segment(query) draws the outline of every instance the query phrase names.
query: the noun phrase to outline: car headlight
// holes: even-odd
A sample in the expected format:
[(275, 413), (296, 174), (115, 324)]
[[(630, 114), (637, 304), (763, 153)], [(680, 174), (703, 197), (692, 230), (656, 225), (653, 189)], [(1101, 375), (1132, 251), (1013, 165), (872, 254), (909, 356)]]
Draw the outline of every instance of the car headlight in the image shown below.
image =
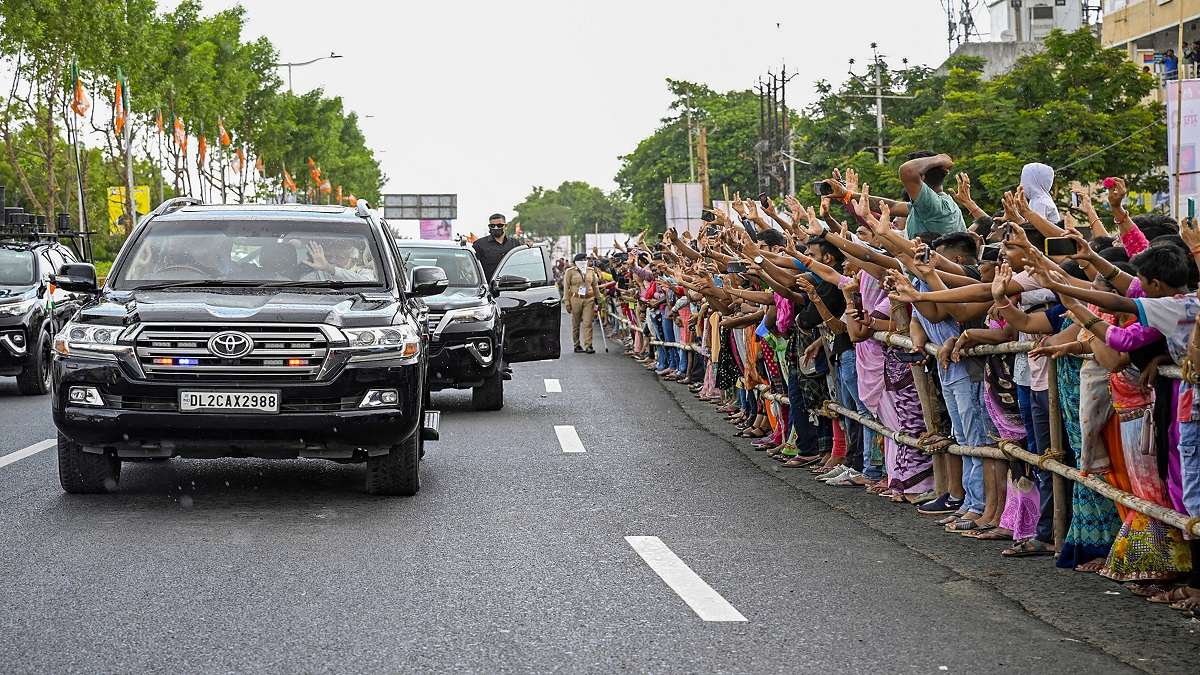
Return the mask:
[(471, 322), (486, 321), (492, 318), (494, 314), (494, 305), (489, 304), (480, 307), (462, 308), (450, 310), (446, 315), (447, 323), (462, 322)]
[(122, 350), (116, 344), (123, 330), (121, 326), (113, 326), (95, 325), (72, 322), (68, 322), (54, 338), (54, 348), (57, 353), (65, 356), (71, 354), (73, 350), (100, 352), (113, 352)]
[(343, 329), (349, 344), (349, 348), (354, 354), (351, 360), (369, 360), (373, 358), (412, 358), (419, 354), (421, 338), (414, 327), (405, 324), (383, 327)]
[(25, 314), (28, 311), (42, 302), (40, 299), (36, 298), (0, 305), (0, 316), (13, 316)]

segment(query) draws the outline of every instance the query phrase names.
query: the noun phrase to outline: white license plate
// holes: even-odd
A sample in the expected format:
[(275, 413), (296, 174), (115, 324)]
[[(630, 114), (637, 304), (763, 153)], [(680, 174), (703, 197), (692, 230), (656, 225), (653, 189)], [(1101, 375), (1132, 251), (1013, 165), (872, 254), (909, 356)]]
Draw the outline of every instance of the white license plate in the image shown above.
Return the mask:
[(279, 413), (279, 396), (278, 392), (228, 391), (207, 391), (179, 391), (180, 401), (179, 406), (180, 412), (228, 412)]

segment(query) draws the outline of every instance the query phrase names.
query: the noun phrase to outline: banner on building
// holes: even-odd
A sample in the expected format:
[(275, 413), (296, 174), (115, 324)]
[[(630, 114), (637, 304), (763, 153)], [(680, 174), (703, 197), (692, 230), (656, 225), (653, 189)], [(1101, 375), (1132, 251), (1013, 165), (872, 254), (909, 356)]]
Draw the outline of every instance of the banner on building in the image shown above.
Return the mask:
[[(1171, 215), (1177, 219), (1186, 215), (1185, 207), (1187, 198), (1200, 199), (1200, 163), (1197, 156), (1200, 151), (1200, 80), (1196, 79), (1167, 82), (1165, 86), (1166, 94), (1168, 130), (1168, 166)], [(1180, 88), (1183, 95), (1182, 110), (1177, 111)], [(1177, 132), (1176, 123), (1180, 112), (1182, 127)], [(1178, 194), (1176, 194), (1176, 177), (1178, 173)]]
[(673, 227), (681, 234), (686, 231), (696, 236), (704, 225), (701, 218), (703, 203), (703, 191), (700, 183), (665, 183), (664, 188), (664, 199), (667, 228)]
[(594, 249), (598, 249), (600, 256), (606, 256), (615, 248), (614, 242), (618, 241), (623, 242), (631, 236), (621, 233), (587, 233), (585, 236), (585, 253), (591, 255)]
[(452, 237), (453, 224), (451, 220), (439, 219), (421, 219), (419, 229), (421, 239), (430, 240), (450, 240)]
[[(124, 186), (107, 188), (107, 209), (109, 217), (109, 228), (111, 234), (124, 234), (125, 228), (122, 223), (126, 193)], [(135, 221), (150, 212), (150, 189), (148, 185), (134, 186), (133, 197), (134, 207), (136, 214)], [(130, 228), (137, 222), (129, 224)]]

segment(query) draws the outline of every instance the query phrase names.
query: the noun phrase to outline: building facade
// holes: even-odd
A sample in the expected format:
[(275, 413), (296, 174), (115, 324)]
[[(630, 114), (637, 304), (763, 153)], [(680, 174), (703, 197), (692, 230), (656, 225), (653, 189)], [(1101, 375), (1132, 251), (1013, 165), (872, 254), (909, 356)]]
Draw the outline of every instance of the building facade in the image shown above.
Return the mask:
[(1041, 42), (1054, 28), (1070, 32), (1077, 30), (1084, 25), (1085, 18), (1083, 8), (1085, 3), (1078, 0), (987, 0), (992, 40), (1002, 42)]
[[(1158, 74), (1163, 75), (1162, 61), (1168, 50), (1178, 51), (1179, 27), (1183, 23), (1185, 49), (1200, 38), (1200, 0), (1105, 0), (1103, 7), (1103, 26), (1101, 34), (1102, 43), (1106, 46), (1127, 49), (1132, 60)], [(1181, 54), (1176, 54), (1183, 68), (1185, 77), (1195, 76), (1195, 64)]]

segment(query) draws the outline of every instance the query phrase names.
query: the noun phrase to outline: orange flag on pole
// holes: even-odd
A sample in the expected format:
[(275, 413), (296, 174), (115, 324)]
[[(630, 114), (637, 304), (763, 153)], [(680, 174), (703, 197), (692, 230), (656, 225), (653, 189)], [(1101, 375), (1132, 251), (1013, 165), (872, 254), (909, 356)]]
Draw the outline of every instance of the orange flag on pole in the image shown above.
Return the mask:
[(336, 198), (339, 205), (343, 203), (343, 190), (342, 185), (338, 184), (336, 188)]
[(236, 173), (241, 174), (244, 168), (245, 162), (245, 154), (243, 149), (240, 145), (235, 152), (235, 161), (233, 165), (233, 168)]
[(348, 198), (349, 202), (349, 206), (354, 207), (358, 206), (357, 205), (357, 199), (355, 195), (351, 193)]
[(293, 192), (293, 193), (297, 191), (297, 187), (294, 181), (288, 172), (285, 167), (283, 170), (283, 186), (289, 191)]
[(114, 113), (113, 126), (117, 136), (121, 135), (126, 121), (126, 110), (124, 101), (122, 77), (118, 71), (118, 78), (115, 86), (114, 103)]
[(187, 144), (187, 136), (182, 117), (176, 116), (173, 127), (174, 127), (174, 139), (177, 146), (184, 152), (186, 152)]
[(321, 184), (320, 182), (319, 189), (322, 194), (328, 194), (332, 192), (332, 187), (327, 177)]
[(260, 175), (265, 173), (265, 164), (263, 158), (260, 156), (256, 157), (255, 167), (257, 171)]
[(223, 118), (218, 118), (219, 143), (225, 148), (231, 144), (231, 138), (227, 131), (223, 125)]
[(157, 129), (160, 134), (164, 132), (163, 119), (162, 115), (161, 110), (156, 110), (156, 118), (155, 122)]
[(207, 143), (206, 138), (203, 134), (198, 137), (198, 160), (201, 165), (205, 162), (207, 151)]

